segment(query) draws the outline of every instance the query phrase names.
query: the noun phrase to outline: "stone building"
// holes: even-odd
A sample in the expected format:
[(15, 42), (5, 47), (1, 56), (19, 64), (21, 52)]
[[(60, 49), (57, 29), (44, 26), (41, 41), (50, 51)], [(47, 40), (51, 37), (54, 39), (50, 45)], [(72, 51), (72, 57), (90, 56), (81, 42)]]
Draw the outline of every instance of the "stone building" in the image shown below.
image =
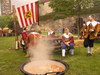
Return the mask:
[[(0, 15), (9, 15), (11, 12), (11, 0), (0, 0)], [(43, 15), (45, 15), (52, 12), (53, 10), (52, 11), (51, 7), (49, 7), (50, 0), (40, 0), (41, 3), (39, 8), (39, 12), (40, 16)]]
[(0, 0), (0, 11), (1, 15), (6, 15), (10, 14), (11, 10), (11, 0)]

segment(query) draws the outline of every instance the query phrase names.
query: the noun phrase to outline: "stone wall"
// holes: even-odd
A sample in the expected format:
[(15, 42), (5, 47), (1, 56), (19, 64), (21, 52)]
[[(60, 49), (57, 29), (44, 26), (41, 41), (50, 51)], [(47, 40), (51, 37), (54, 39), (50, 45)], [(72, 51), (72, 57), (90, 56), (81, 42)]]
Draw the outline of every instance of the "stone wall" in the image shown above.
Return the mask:
[[(76, 33), (77, 33), (77, 29), (76, 20), (77, 17), (75, 16), (73, 17), (69, 17), (64, 19), (54, 20), (50, 19), (45, 21), (40, 21), (40, 25), (36, 27), (38, 28), (38, 29), (43, 31), (47, 31), (47, 28), (50, 27), (54, 29), (55, 31), (60, 27), (66, 28), (66, 27), (70, 29), (71, 32)], [(81, 18), (85, 21), (87, 22), (88, 20), (88, 16), (90, 15), (82, 15)], [(96, 20), (100, 20), (100, 13), (96, 14), (94, 14), (96, 19)]]
[(45, 15), (52, 12), (53, 10), (50, 6), (49, 8), (49, 3), (51, 2), (44, 2), (46, 3), (40, 4), (39, 13), (40, 16)]

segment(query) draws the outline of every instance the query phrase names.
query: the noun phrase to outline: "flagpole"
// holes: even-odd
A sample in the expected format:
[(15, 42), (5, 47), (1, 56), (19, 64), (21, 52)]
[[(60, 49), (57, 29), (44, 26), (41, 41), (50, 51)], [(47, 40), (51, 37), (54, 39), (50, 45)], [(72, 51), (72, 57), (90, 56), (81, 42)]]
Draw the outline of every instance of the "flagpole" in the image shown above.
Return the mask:
[(13, 19), (14, 25), (15, 37), (15, 49), (18, 49), (18, 37), (17, 30), (16, 17), (16, 12), (14, 4), (12, 7), (13, 9)]
[(39, 21), (39, 0), (38, 3), (38, 26), (40, 24)]

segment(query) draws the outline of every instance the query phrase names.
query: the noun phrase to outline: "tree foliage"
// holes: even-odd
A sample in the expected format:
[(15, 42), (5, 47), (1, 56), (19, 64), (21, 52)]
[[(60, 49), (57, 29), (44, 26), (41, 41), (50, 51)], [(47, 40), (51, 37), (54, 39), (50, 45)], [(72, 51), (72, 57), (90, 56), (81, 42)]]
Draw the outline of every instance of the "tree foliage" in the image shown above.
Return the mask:
[(63, 14), (67, 16), (72, 15), (80, 15), (81, 14), (83, 10), (85, 10), (89, 9), (93, 7), (93, 0), (52, 0), (49, 5), (52, 9), (53, 7), (54, 12), (58, 13), (61, 12), (59, 13), (63, 12)]
[[(63, 12), (63, 14), (66, 14), (66, 15), (70, 13), (70, 12), (74, 10), (72, 9), (73, 5), (71, 1), (73, 1), (73, 0), (70, 1), (66, 0), (52, 0), (50, 3), (50, 7), (53, 8), (54, 12), (59, 13)], [(67, 12), (68, 13), (66, 13), (66, 12)]]
[(3, 28), (7, 26), (11, 29), (13, 28), (13, 21), (12, 16), (0, 16), (0, 27)]

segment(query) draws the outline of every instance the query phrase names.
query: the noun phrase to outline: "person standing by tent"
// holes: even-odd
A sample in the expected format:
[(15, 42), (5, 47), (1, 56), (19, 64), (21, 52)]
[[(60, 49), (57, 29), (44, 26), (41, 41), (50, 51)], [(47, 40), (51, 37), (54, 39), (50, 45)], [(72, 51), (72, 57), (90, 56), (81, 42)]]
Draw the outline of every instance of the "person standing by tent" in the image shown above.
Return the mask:
[(86, 23), (86, 34), (84, 36), (85, 40), (84, 38), (84, 46), (87, 50), (87, 56), (92, 56), (92, 49), (94, 45), (94, 41), (97, 36), (97, 27), (98, 29), (97, 25), (98, 27), (98, 22), (96, 20), (95, 22), (94, 15), (89, 15), (88, 19), (90, 20)]

